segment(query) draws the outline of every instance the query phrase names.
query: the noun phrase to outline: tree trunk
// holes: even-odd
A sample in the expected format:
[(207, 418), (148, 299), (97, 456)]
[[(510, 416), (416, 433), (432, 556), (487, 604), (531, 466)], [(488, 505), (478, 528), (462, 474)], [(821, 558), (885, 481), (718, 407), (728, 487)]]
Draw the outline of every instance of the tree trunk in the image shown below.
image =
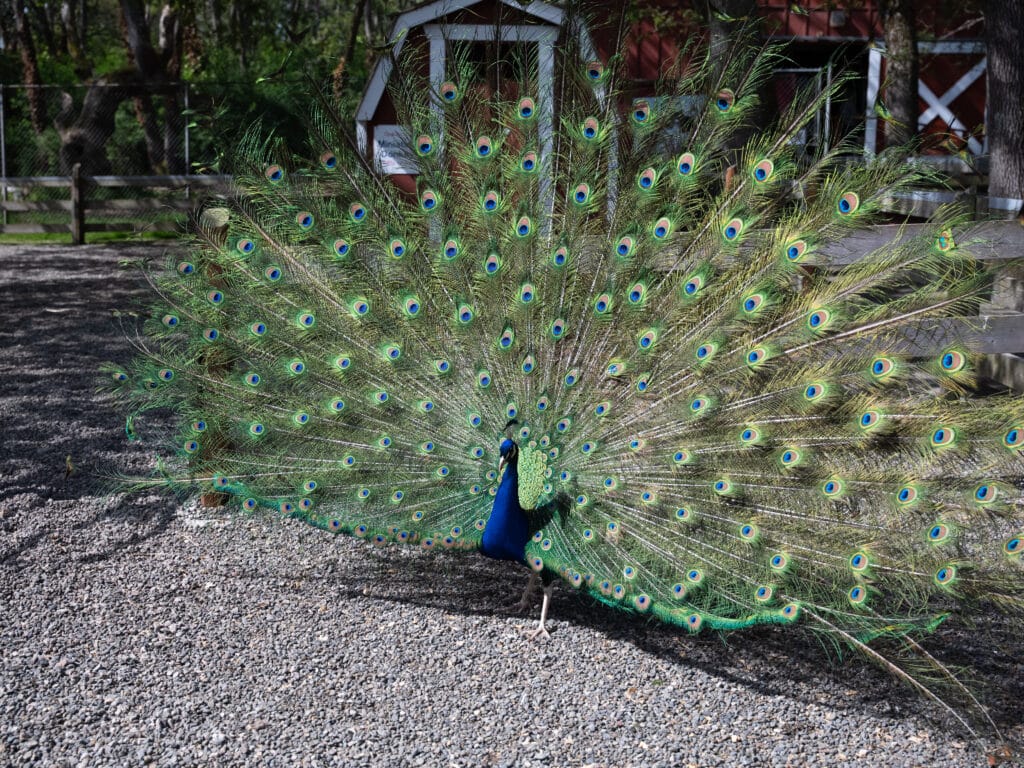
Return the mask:
[(19, 0), (11, 0), (17, 42), (22, 62), (23, 80), (26, 86), (30, 120), (36, 135), (41, 134), (47, 125), (47, 113), (45, 101), (34, 43), (24, 11), (24, 4)]
[(710, 35), (709, 50), (717, 75), (724, 69), (725, 57), (736, 37), (757, 15), (757, 0), (708, 0), (708, 19)]
[(61, 22), (66, 34), (66, 43), (68, 52), (74, 64), (76, 74), (84, 81), (91, 73), (91, 68), (85, 56), (84, 20), (78, 17), (78, 10), (73, 0), (62, 0), (60, 11)]
[(118, 105), (130, 95), (134, 86), (134, 72), (126, 72), (99, 78), (86, 91), (80, 110), (76, 110), (72, 97), (64, 92), (62, 109), (53, 120), (61, 138), (60, 161), (62, 173), (69, 173), (75, 164), (81, 164), (81, 174), (87, 176), (112, 174), (112, 167), (105, 148), (115, 129), (115, 115)]
[(179, 83), (184, 55), (183, 36), (183, 25), (180, 18), (170, 4), (165, 4), (161, 12), (159, 27), (159, 42), (161, 59), (168, 84), (163, 96), (165, 118), (163, 151), (168, 173), (175, 174), (182, 174), (187, 172), (184, 162), (183, 139), (184, 120), (180, 100), (182, 91)]
[(919, 68), (915, 22), (914, 0), (881, 0), (880, 7), (886, 52), (885, 104), (892, 118), (885, 123), (885, 139), (887, 147), (905, 145), (918, 134), (918, 90)]
[(144, 3), (140, 0), (119, 0), (123, 16), (126, 42), (133, 60), (144, 82), (162, 79), (163, 71), (159, 58), (151, 42), (149, 26), (147, 22)]
[(59, 57), (59, 52), (53, 28), (52, 19), (47, 5), (40, 6), (37, 2), (25, 2), (25, 7), (30, 10), (36, 21), (36, 26), (38, 33), (41, 37), (46, 49), (53, 58)]
[[(349, 33), (343, 58), (345, 62), (351, 62), (354, 56), (358, 35), (364, 17), (366, 2), (358, 2), (356, 6)], [(367, 46), (370, 41), (366, 41)]]
[(168, 173), (163, 142), (155, 108), (149, 93), (143, 93), (135, 96), (133, 100), (136, 120), (143, 130), (147, 152), (147, 156), (151, 172), (157, 174)]
[(221, 0), (206, 0), (206, 16), (210, 31), (210, 45), (217, 47), (223, 45), (223, 39), (222, 22), (221, 18), (222, 10)]
[(989, 194), (996, 197), (1024, 199), (1024, 70), (1024, 3), (998, 0), (985, 0), (985, 30), (988, 68), (987, 73), (988, 94), (986, 127), (989, 149)]

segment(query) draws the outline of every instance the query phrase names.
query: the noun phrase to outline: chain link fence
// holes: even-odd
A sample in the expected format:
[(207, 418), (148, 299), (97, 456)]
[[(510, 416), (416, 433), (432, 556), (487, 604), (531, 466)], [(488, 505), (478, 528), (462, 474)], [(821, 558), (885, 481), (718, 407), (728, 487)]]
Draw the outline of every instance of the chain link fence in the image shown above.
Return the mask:
[[(91, 229), (153, 229), (157, 223), (163, 229), (180, 227), (192, 205), (192, 186), (182, 183), (168, 185), (166, 177), (193, 174), (192, 151), (194, 116), (191, 106), (195, 87), (187, 83), (147, 84), (102, 82), (89, 85), (49, 86), (0, 85), (0, 204), (3, 210), (2, 226), (5, 231), (66, 231), (73, 202), (71, 184), (66, 181), (77, 164), (85, 182), (81, 189)], [(162, 177), (147, 185), (144, 177)], [(102, 184), (89, 181), (100, 176)]]

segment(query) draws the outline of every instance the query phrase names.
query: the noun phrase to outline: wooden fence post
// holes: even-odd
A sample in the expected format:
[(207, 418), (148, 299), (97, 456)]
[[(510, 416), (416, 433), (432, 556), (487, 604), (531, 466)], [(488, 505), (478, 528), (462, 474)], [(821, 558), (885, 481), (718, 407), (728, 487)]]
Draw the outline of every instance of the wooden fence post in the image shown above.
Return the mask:
[(72, 169), (71, 184), (71, 237), (73, 245), (80, 245), (84, 243), (85, 230), (83, 193), (81, 175), (81, 163), (75, 163)]

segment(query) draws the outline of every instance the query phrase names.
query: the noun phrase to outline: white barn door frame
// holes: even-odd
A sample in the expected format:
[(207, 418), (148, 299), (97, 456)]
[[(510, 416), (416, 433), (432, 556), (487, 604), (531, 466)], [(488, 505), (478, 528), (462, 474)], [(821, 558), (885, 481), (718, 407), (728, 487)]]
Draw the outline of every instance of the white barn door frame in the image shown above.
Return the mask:
[[(559, 27), (535, 25), (510, 25), (497, 28), (491, 25), (447, 24), (428, 24), (423, 27), (430, 45), (430, 82), (434, 94), (438, 93), (446, 77), (447, 41), (525, 43), (537, 45), (537, 76), (538, 132), (541, 140), (540, 157), (542, 162), (541, 173), (541, 200), (544, 208), (549, 211), (553, 205), (553, 193), (549, 163), (553, 152), (554, 108), (555, 45), (559, 34)], [(442, 107), (434, 97), (431, 104), (439, 126), (443, 124), (441, 113)]]
[[(918, 80), (918, 93), (928, 106), (918, 119), (918, 128), (923, 127), (937, 117), (944, 121), (949, 129), (966, 136), (968, 130), (949, 106), (974, 83), (987, 69), (987, 59), (983, 58), (942, 94), (938, 95), (922, 80)], [(881, 64), (885, 54), (884, 45), (876, 40), (869, 51), (866, 124), (864, 148), (866, 154), (873, 155), (877, 152), (878, 132), (878, 117), (875, 110), (881, 85)], [(948, 54), (983, 54), (985, 50), (983, 41), (942, 41), (936, 42), (924, 41), (918, 43), (918, 52), (937, 55)], [(973, 136), (967, 138), (967, 147), (974, 156), (985, 154), (986, 147)]]

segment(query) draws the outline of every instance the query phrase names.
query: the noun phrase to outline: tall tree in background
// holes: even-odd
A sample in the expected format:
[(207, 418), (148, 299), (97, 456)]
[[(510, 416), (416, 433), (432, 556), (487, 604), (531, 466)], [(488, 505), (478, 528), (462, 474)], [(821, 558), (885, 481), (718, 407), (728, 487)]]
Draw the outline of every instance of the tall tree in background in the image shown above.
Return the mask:
[(709, 51), (713, 60), (718, 60), (725, 55), (736, 36), (745, 26), (749, 26), (752, 20), (756, 18), (757, 12), (757, 0), (707, 0), (708, 8), (707, 18), (709, 23), (710, 37)]
[[(151, 173), (185, 173), (180, 149), (183, 120), (178, 97), (182, 58), (182, 33), (177, 15), (170, 3), (163, 5), (158, 24), (158, 46), (153, 46), (150, 20), (142, 0), (120, 0), (122, 30), (130, 66), (92, 78), (79, 106), (69, 93), (63, 93), (61, 109), (53, 120), (61, 139), (60, 162), (63, 171), (68, 172), (74, 164), (81, 163), (84, 172), (90, 175), (111, 173), (111, 166), (106, 147), (116, 128), (115, 114), (120, 103), (129, 98), (133, 100), (138, 121), (143, 131)], [(154, 104), (154, 96), (163, 100), (164, 113), (161, 121)]]
[(914, 0), (880, 0), (879, 7), (883, 25), (886, 50), (886, 69), (885, 102), (891, 117), (885, 124), (886, 147), (904, 145), (917, 134), (918, 108), (918, 87), (919, 71)]
[(989, 196), (1020, 199), (1024, 198), (1024, 94), (1024, 3), (1018, 1), (986, 0), (984, 11), (987, 55), (988, 110), (986, 126), (990, 157)]
[(27, 87), (27, 95), (31, 125), (36, 134), (41, 134), (46, 126), (47, 114), (43, 93), (39, 87), (42, 83), (40, 75), (36, 49), (22, 0), (10, 0), (18, 48), (20, 53), (24, 83)]

